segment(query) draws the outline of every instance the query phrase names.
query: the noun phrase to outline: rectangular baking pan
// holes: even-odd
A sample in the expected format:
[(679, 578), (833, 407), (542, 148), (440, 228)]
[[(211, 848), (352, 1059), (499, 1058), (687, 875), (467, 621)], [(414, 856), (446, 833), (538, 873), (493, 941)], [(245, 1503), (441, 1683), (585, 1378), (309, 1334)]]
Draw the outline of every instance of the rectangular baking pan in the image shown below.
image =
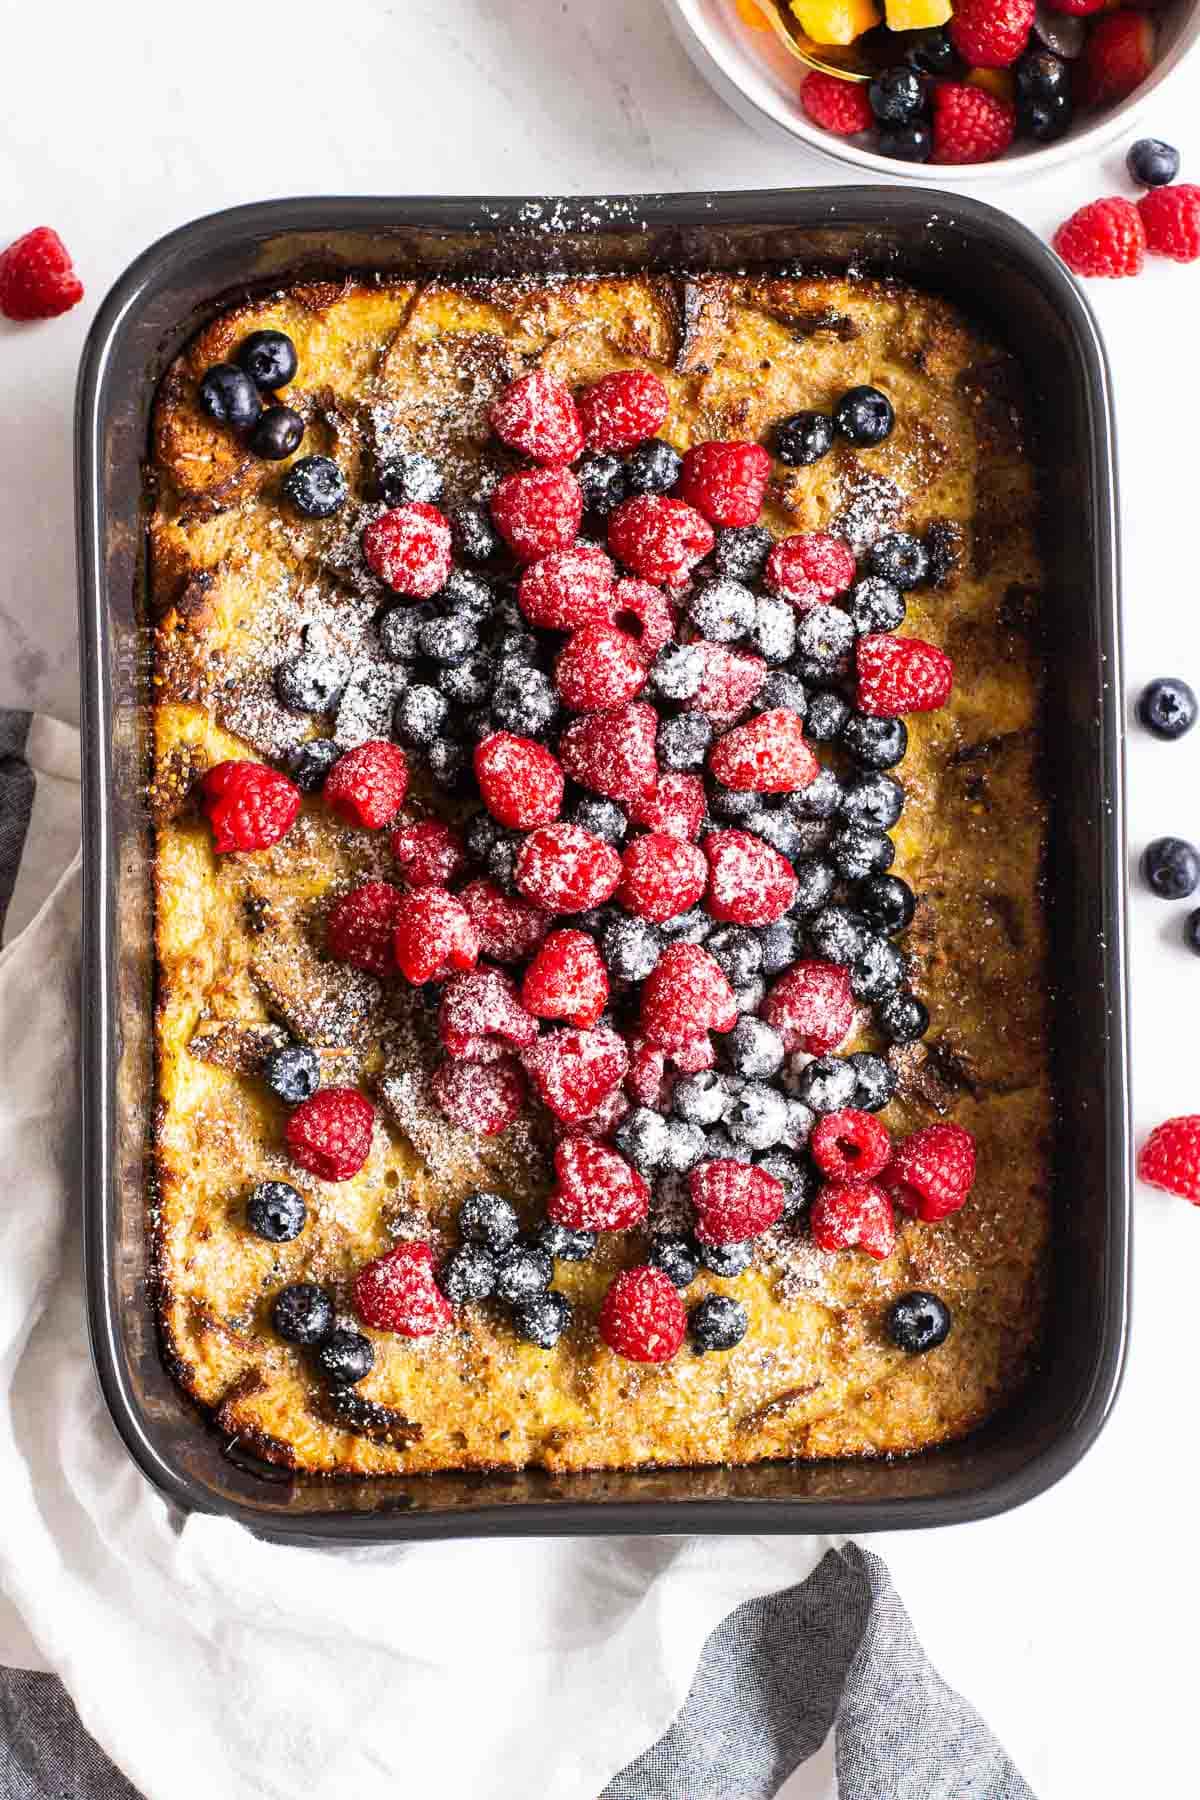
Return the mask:
[[(253, 205), (192, 222), (146, 251), (121, 278), (97, 315), (78, 380), (77, 459), (86, 870), (82, 1048), (84, 1249), (87, 1297), (96, 1370), (117, 1428), (144, 1474), (180, 1508), (223, 1513), (275, 1538), (330, 1543), (485, 1534), (676, 1532), (860, 1532), (952, 1523), (999, 1513), (1046, 1489), (1081, 1457), (1108, 1416), (1119, 1382), (1128, 1328), (1129, 1202), (1122, 725), (1116, 498), (1109, 374), (1093, 317), (1056, 258), (1021, 226), (991, 207), (934, 190), (854, 188), (592, 199), (298, 199)], [(145, 1211), (151, 1184), (152, 1039), (151, 842), (145, 800), (149, 660), (142, 608), (144, 469), (152, 395), (163, 370), (196, 329), (232, 298), (291, 280), (377, 270), (402, 277), (729, 269), (777, 265), (890, 274), (947, 294), (1009, 345), (1031, 376), (1041, 446), (1048, 615), (1047, 775), (1052, 811), (1048, 876), (1060, 1120), (1055, 1178), (1053, 1288), (1040, 1370), (1020, 1400), (963, 1443), (907, 1459), (568, 1475), (467, 1473), (333, 1482), (287, 1474), (242, 1455), (179, 1392), (161, 1361), (147, 1281)]]

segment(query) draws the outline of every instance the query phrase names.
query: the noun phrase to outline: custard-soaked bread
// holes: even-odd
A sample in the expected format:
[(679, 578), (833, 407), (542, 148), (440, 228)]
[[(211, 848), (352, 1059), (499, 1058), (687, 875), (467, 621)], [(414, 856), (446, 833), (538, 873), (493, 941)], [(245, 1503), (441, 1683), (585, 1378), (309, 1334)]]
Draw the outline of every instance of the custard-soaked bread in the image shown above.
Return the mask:
[[(753, 276), (574, 280), (453, 286), (347, 282), (297, 286), (225, 312), (168, 371), (156, 408), (150, 548), (154, 642), (159, 1186), (151, 1220), (165, 1350), (184, 1387), (247, 1445), (292, 1468), (337, 1474), (537, 1465), (554, 1471), (910, 1452), (964, 1433), (1018, 1391), (1037, 1354), (1048, 1230), (1051, 1111), (1039, 759), (1039, 566), (1020, 370), (940, 298), (874, 281)], [(332, 906), (363, 882), (404, 883), (388, 834), (349, 822), (322, 799), (319, 776), (338, 753), (390, 733), (399, 696), (413, 777), (399, 824), (440, 817), (464, 824), (479, 800), (444, 794), (457, 755), (469, 762), (488, 668), (434, 680), (445, 642), (423, 639), (408, 663), (384, 655), (379, 622), (393, 596), (363, 558), (362, 533), (383, 511), (378, 472), (394, 458), (425, 454), (441, 473), (440, 509), (485, 508), (498, 478), (527, 464), (488, 425), (497, 395), (533, 368), (581, 388), (616, 370), (652, 370), (670, 409), (657, 434), (680, 451), (706, 440), (747, 440), (773, 451), (780, 422), (868, 384), (889, 396), (896, 423), (874, 448), (841, 436), (811, 464), (773, 458), (760, 522), (774, 534), (826, 532), (848, 544), (864, 574), (872, 544), (897, 530), (920, 537), (929, 558), (898, 637), (924, 639), (954, 660), (949, 703), (910, 715), (892, 871), (917, 894), (915, 917), (893, 937), (931, 1022), (925, 1037), (889, 1043), (870, 1004), (857, 1004), (840, 1054), (879, 1052), (895, 1094), (877, 1115), (895, 1140), (938, 1121), (973, 1133), (978, 1174), (965, 1206), (932, 1223), (898, 1209), (890, 1253), (820, 1249), (801, 1204), (742, 1249), (713, 1244), (680, 1297), (689, 1311), (711, 1295), (741, 1304), (701, 1308), (684, 1349), (666, 1362), (628, 1360), (599, 1335), (601, 1304), (619, 1272), (646, 1263), (653, 1235), (683, 1237), (696, 1225), (683, 1174), (652, 1173), (649, 1217), (633, 1229), (550, 1237), (559, 1303), (521, 1314), (498, 1299), (471, 1300), (472, 1258), (455, 1265), (453, 1325), (413, 1338), (356, 1319), (352, 1290), (363, 1267), (400, 1242), (429, 1244), (435, 1271), (460, 1245), (459, 1206), (477, 1188), (508, 1197), (527, 1233), (545, 1227), (556, 1120), (533, 1098), (498, 1136), (471, 1129), (469, 1081), (457, 1083), (455, 1124), (436, 1103), (437, 993), (334, 959), (325, 934)], [(283, 493), (293, 459), (264, 461), (198, 405), (198, 380), (256, 330), (286, 332), (299, 356), (296, 379), (277, 396), (305, 421), (300, 457), (329, 456), (345, 475), (349, 498), (328, 517), (306, 517)], [(754, 1020), (718, 1045), (718, 1078), (693, 1073), (668, 1124), (673, 1156), (684, 1164), (736, 1090), (742, 1147), (771, 1140), (776, 1103), (737, 1085), (759, 1079), (784, 1102), (841, 1080), (790, 1056), (781, 1085), (769, 1033)], [(293, 1043), (316, 1052), (323, 1091), (354, 1088), (377, 1108), (367, 1161), (350, 1179), (324, 1182), (291, 1158), (284, 1135), (290, 1109), (263, 1077), (271, 1056)], [(300, 817), (271, 848), (218, 855), (200, 802), (205, 771), (247, 757), (286, 771), (310, 739)], [(490, 954), (518, 978), (546, 923), (511, 889), (513, 834), (467, 828), (470, 859), (449, 884), (469, 883)], [(305, 1349), (273, 1328), (276, 1296), (301, 1282), (321, 1289), (340, 1325), (370, 1339), (374, 1364), (361, 1380), (362, 1348)], [(521, 662), (518, 644), (492, 722), (538, 737), (555, 704), (547, 657)], [(613, 912), (597, 931), (618, 1007), (653, 963), (656, 925)], [(649, 824), (690, 831), (688, 772), (703, 764), (705, 727), (675, 723), (659, 742), (675, 769)], [(951, 1310), (950, 1336), (928, 1355), (901, 1349), (888, 1309), (912, 1289), (931, 1290)], [(812, 896), (829, 824), (776, 810), (768, 829)], [(304, 1228), (275, 1242), (246, 1221), (251, 1188), (286, 1181), (304, 1198)], [(334, 671), (341, 698), (325, 716), (282, 703), (275, 670), (303, 654), (297, 684)], [(760, 934), (770, 979), (813, 948), (791, 916)], [(763, 956), (723, 926), (722, 962), (751, 1008)], [(598, 837), (622, 829), (610, 798), (568, 789), (566, 807)], [(721, 542), (726, 570), (760, 592), (763, 545)], [(648, 1167), (662, 1151), (661, 1126), (638, 1115), (617, 1140)], [(683, 665), (664, 675), (659, 705), (685, 722), (696, 710)], [(702, 1246), (679, 1242), (654, 1254), (685, 1282)], [(728, 683), (751, 643), (719, 651), (704, 680)], [(693, 856), (664, 852), (672, 882), (691, 892)], [(819, 742), (821, 763), (846, 775), (853, 767), (840, 741)], [(455, 527), (456, 563), (482, 527), (469, 510)], [(791, 739), (776, 752), (807, 780), (807, 751)], [(521, 632), (508, 588), (492, 631)], [(493, 587), (515, 572), (502, 553), (482, 565)], [(675, 461), (656, 451), (642, 466), (669, 480)], [(585, 701), (592, 667), (580, 656), (571, 677)], [(815, 711), (836, 729), (844, 711), (826, 695)], [(302, 1294), (289, 1316), (325, 1328)], [(696, 615), (718, 632), (725, 614), (710, 604)], [(887, 857), (851, 839), (842, 856)], [(794, 627), (767, 609), (763, 633)], [(657, 863), (637, 876), (653, 901)], [(742, 828), (729, 811), (703, 830)]]

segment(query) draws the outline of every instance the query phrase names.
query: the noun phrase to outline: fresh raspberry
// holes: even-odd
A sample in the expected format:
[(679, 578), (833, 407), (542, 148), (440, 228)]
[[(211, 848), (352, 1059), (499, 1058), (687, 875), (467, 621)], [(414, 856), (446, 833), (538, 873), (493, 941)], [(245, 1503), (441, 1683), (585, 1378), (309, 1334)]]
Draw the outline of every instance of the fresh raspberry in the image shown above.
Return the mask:
[(731, 723), (751, 704), (766, 679), (768, 665), (758, 655), (730, 650), (727, 646), (699, 639), (693, 647), (701, 654), (704, 666), (700, 684), (695, 695), (687, 704), (688, 709), (702, 711), (716, 722)]
[(726, 733), (711, 749), (708, 760), (711, 773), (729, 789), (767, 793), (790, 793), (807, 787), (818, 774), (821, 766), (805, 739), (800, 718), (786, 707), (768, 710)]
[(691, 842), (698, 836), (706, 811), (706, 796), (703, 781), (699, 776), (682, 772), (669, 772), (660, 776), (654, 798), (633, 808), (630, 815), (633, 822), (654, 833), (662, 833)]
[(672, 1080), (667, 1073), (667, 1055), (665, 1051), (649, 1043), (641, 1036), (634, 1036), (629, 1043), (630, 1060), (625, 1082), (627, 1092), (638, 1105), (663, 1111), (667, 1109)]
[(594, 1113), (623, 1081), (628, 1065), (628, 1052), (622, 1039), (613, 1031), (604, 1027), (590, 1030), (562, 1029), (547, 1031), (523, 1054), (523, 1064), (546, 1107), (559, 1119), (569, 1124), (579, 1123)]
[(551, 932), (536, 953), (525, 974), (521, 994), (522, 1003), (530, 1013), (540, 1018), (563, 1020), (586, 1030), (595, 1025), (607, 1003), (609, 988), (605, 967), (592, 937), (575, 929), (562, 929)]
[(285, 1128), (285, 1140), (289, 1154), (306, 1171), (322, 1180), (337, 1182), (351, 1179), (366, 1162), (371, 1146), (375, 1113), (373, 1106), (360, 1092), (350, 1087), (321, 1088), (290, 1113)]
[(333, 908), (327, 920), (326, 939), (330, 954), (336, 960), (382, 977), (393, 976), (396, 971), (393, 938), (397, 917), (405, 896), (399, 888), (382, 881), (371, 881), (351, 890)]
[(546, 629), (574, 631), (592, 622), (609, 623), (612, 614), (615, 571), (611, 558), (599, 546), (582, 544), (553, 551), (532, 564), (522, 574), (518, 589), (519, 607), (532, 625)]
[(266, 765), (248, 761), (225, 761), (209, 769), (202, 780), (203, 807), (212, 828), (214, 849), (219, 853), (267, 849), (280, 841), (289, 831), (301, 808), (302, 792), (282, 774)]
[(1150, 189), (1136, 205), (1143, 224), (1147, 250), (1186, 264), (1200, 257), (1200, 186), (1181, 183)]
[(537, 1021), (520, 1004), (513, 981), (499, 969), (481, 968), (452, 977), (445, 985), (439, 1006), (438, 1029), (440, 1040), (450, 1056), (462, 1060), (485, 1061), (494, 1059), (510, 1046), (525, 1050), (537, 1040)]
[(692, 446), (684, 455), (679, 485), (680, 497), (704, 516), (710, 523), (726, 527), (752, 525), (758, 520), (772, 466), (770, 454), (759, 445), (743, 441), (711, 440)]
[(544, 938), (549, 925), (549, 914), (522, 898), (507, 896), (489, 880), (479, 879), (466, 885), (458, 895), (474, 926), (482, 954), (501, 962), (519, 962), (524, 960)]
[(673, 1053), (712, 1030), (723, 1032), (731, 1030), (738, 1016), (734, 994), (726, 976), (713, 957), (698, 945), (671, 943), (643, 985), (641, 993), (641, 1029), (647, 1043)]
[(461, 835), (456, 829), (441, 821), (428, 820), (397, 828), (391, 833), (390, 848), (408, 887), (445, 886), (461, 872), (465, 864)]
[(889, 1196), (873, 1182), (827, 1183), (820, 1188), (812, 1203), (809, 1222), (812, 1239), (820, 1249), (832, 1252), (856, 1247), (878, 1260), (886, 1259), (895, 1245), (895, 1223)]
[(866, 84), (850, 82), (835, 76), (814, 71), (805, 77), (799, 90), (801, 103), (808, 117), (821, 128), (837, 136), (852, 136), (873, 128), (875, 120), (867, 95)]
[(1155, 55), (1155, 28), (1151, 17), (1144, 11), (1123, 8), (1097, 20), (1091, 25), (1078, 66), (1078, 98), (1083, 105), (1094, 107), (1107, 106), (1127, 97), (1153, 70)]
[(709, 866), (707, 909), (716, 920), (747, 925), (768, 924), (782, 917), (796, 899), (797, 879), (788, 860), (757, 836), (741, 830), (724, 830), (707, 834), (701, 845)]
[(702, 1034), (677, 1046), (670, 1051), (670, 1060), (679, 1074), (694, 1074), (713, 1067), (716, 1061), (716, 1052), (707, 1033)]
[(35, 321), (59, 316), (74, 307), (83, 297), (84, 289), (75, 272), (69, 254), (57, 233), (43, 225), (28, 232), (7, 247), (0, 255), (0, 314), (13, 321)]
[(933, 98), (933, 161), (942, 164), (970, 164), (984, 162), (997, 158), (1009, 147), (1015, 134), (1016, 117), (1014, 106), (977, 86), (964, 83), (940, 82), (935, 87)]
[(613, 1352), (626, 1360), (642, 1363), (662, 1363), (674, 1357), (684, 1342), (687, 1328), (687, 1313), (672, 1280), (660, 1269), (644, 1266), (623, 1271), (614, 1278), (601, 1306), (598, 1323), (601, 1337)]
[(695, 1236), (703, 1244), (725, 1244), (743, 1241), (759, 1235), (778, 1220), (783, 1210), (786, 1195), (783, 1184), (765, 1170), (748, 1163), (720, 1159), (702, 1163), (689, 1175), (689, 1189), (696, 1216)]
[(324, 784), (324, 797), (333, 810), (350, 823), (377, 830), (390, 823), (402, 805), (408, 788), (409, 770), (404, 750), (385, 740), (369, 740), (344, 753), (334, 765)]
[(362, 539), (363, 554), (369, 568), (396, 593), (414, 599), (429, 599), (444, 586), (452, 568), (452, 541), (450, 524), (439, 510), (426, 502), (413, 502), (387, 511), (365, 528)]
[(635, 577), (677, 588), (686, 582), (692, 567), (712, 550), (715, 540), (711, 524), (697, 511), (683, 500), (661, 495), (642, 494), (623, 502), (609, 520), (608, 541), (611, 551)]
[(1181, 1115), (1170, 1118), (1152, 1130), (1137, 1158), (1137, 1175), (1145, 1183), (1200, 1205), (1200, 1115)]
[(579, 529), (583, 508), (582, 492), (573, 474), (565, 468), (512, 472), (501, 479), (490, 501), (493, 520), (512, 553), (521, 561), (532, 562), (571, 545)]
[(641, 656), (648, 665), (663, 647), (674, 639), (676, 632), (676, 618), (674, 608), (665, 592), (650, 582), (623, 577), (616, 583), (612, 596), (613, 622), (628, 633), (637, 642)]
[(617, 899), (631, 913), (660, 923), (689, 911), (700, 900), (705, 888), (708, 870), (704, 854), (692, 844), (664, 832), (650, 832), (631, 841), (624, 850), (622, 879), (617, 891)]
[(428, 887), (405, 894), (399, 908), (393, 938), (395, 961), (402, 975), (415, 986), (440, 978), (451, 972), (472, 969), (478, 959), (479, 944), (470, 916), (460, 901), (444, 889)]
[(562, 1140), (569, 1136), (584, 1136), (590, 1141), (604, 1142), (610, 1138), (630, 1109), (630, 1104), (620, 1086), (611, 1090), (587, 1118), (569, 1126), (557, 1119), (554, 1128), (558, 1138)]
[(954, 1123), (936, 1123), (922, 1128), (896, 1146), (881, 1180), (899, 1207), (926, 1223), (938, 1222), (961, 1208), (976, 1178), (975, 1142), (971, 1133)]
[(633, 701), (619, 707), (578, 717), (563, 733), (559, 745), (559, 755), (566, 773), (581, 785), (631, 808), (653, 797), (657, 783), (656, 748), (658, 717), (654, 707), (647, 702)]
[(551, 1221), (572, 1230), (605, 1231), (626, 1230), (642, 1222), (648, 1211), (650, 1192), (645, 1179), (616, 1152), (579, 1137), (567, 1137), (555, 1148), (556, 1185), (546, 1209)]
[(582, 452), (584, 440), (580, 415), (569, 387), (561, 378), (544, 369), (535, 369), (509, 384), (492, 405), (489, 419), (493, 429), (502, 442), (544, 465), (563, 465), (571, 463)]
[(848, 970), (840, 965), (803, 959), (784, 972), (769, 990), (761, 1009), (761, 1017), (780, 1034), (788, 1051), (802, 1051), (814, 1056), (827, 1054), (843, 1042), (853, 1024), (854, 1002)]
[(857, 645), (857, 679), (856, 706), (871, 716), (893, 717), (901, 714), (936, 710), (945, 704), (951, 691), (954, 668), (952, 660), (937, 647), (917, 638), (901, 638), (885, 633), (860, 636)]
[(579, 396), (578, 406), (587, 446), (595, 451), (616, 451), (629, 448), (644, 439), (655, 436), (668, 415), (669, 397), (665, 385), (657, 375), (648, 370), (619, 370), (602, 377)]
[(555, 683), (566, 706), (577, 712), (586, 712), (619, 706), (634, 697), (646, 683), (647, 668), (637, 641), (614, 626), (606, 623), (592, 623), (583, 626), (573, 634), (558, 659), (555, 668)]
[(856, 566), (853, 552), (843, 540), (824, 533), (801, 533), (782, 538), (771, 550), (765, 566), (765, 581), (772, 591), (803, 611), (832, 600), (851, 586), (855, 580)]
[(1035, 0), (955, 0), (954, 11), (947, 31), (958, 53), (970, 67), (996, 69), (1008, 67), (1018, 59), (1028, 41), (1035, 17)]
[(578, 825), (560, 823), (538, 828), (526, 837), (518, 853), (514, 872), (516, 885), (524, 897), (551, 914), (585, 911), (606, 901), (616, 889), (621, 875), (621, 859), (616, 850)]
[(884, 1169), (891, 1153), (891, 1138), (886, 1126), (875, 1115), (853, 1108), (848, 1108), (822, 1117), (814, 1128), (810, 1142), (810, 1152), (819, 1170), (834, 1183), (870, 1181)]
[(1144, 263), (1145, 229), (1138, 207), (1123, 197), (1111, 197), (1092, 202), (1080, 208), (1059, 227), (1052, 240), (1054, 249), (1074, 274), (1094, 277), (1123, 277), (1140, 274)]
[(453, 1310), (435, 1283), (431, 1246), (425, 1241), (402, 1241), (385, 1255), (365, 1265), (354, 1282), (353, 1309), (361, 1323), (376, 1329), (416, 1338), (443, 1330), (453, 1323)]
[(474, 752), (474, 771), (486, 809), (505, 827), (524, 830), (553, 822), (560, 815), (565, 783), (562, 769), (551, 752), (535, 741), (505, 732), (496, 732), (480, 742)]
[(486, 1136), (496, 1135), (508, 1127), (524, 1105), (527, 1089), (523, 1073), (513, 1057), (504, 1054), (485, 1060), (447, 1060), (436, 1069), (431, 1078), (431, 1094), (443, 1114), (462, 1129)]

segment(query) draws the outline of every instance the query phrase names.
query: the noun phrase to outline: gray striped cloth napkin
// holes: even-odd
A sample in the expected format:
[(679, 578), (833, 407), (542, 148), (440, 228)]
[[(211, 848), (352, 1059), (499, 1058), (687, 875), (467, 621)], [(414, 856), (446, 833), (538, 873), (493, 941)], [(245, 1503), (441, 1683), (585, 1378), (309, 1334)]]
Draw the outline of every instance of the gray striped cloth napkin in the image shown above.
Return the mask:
[[(857, 1545), (829, 1551), (806, 1582), (738, 1606), (709, 1634), (685, 1704), (665, 1734), (610, 1781), (599, 1800), (769, 1800), (832, 1736), (839, 1800), (1033, 1800), (1032, 1791), (972, 1707), (942, 1680), (925, 1655), (881, 1559)], [(0, 1669), (0, 1800), (140, 1800), (139, 1794), (83, 1729), (69, 1695), (54, 1676), (23, 1669)], [(39, 788), (73, 777), (74, 736), (52, 722), (0, 709), (0, 943), (9, 942), (32, 914), (41, 884), (28, 873), (65, 867), (73, 847), (62, 842), (64, 808), (39, 804)], [(169, 1772), (164, 1772), (161, 1800), (170, 1800)], [(381, 1776), (380, 1794), (394, 1792), (392, 1781)], [(490, 1800), (485, 1793), (460, 1800)]]

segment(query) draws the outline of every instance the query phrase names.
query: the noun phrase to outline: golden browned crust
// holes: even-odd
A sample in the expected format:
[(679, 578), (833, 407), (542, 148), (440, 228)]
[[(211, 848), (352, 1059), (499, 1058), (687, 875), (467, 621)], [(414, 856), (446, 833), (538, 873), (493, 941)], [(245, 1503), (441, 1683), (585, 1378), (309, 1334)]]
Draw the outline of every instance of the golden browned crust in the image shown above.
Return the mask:
[[(1020, 370), (942, 301), (904, 287), (837, 279), (663, 277), (461, 287), (322, 284), (243, 304), (209, 325), (163, 381), (155, 418), (151, 554), (156, 683), (157, 1191), (151, 1223), (164, 1348), (178, 1380), (246, 1448), (285, 1467), (338, 1474), (540, 1465), (553, 1471), (909, 1452), (964, 1433), (1019, 1390), (1037, 1349), (1048, 1230), (1050, 1135), (1036, 629), (1040, 572), (1033, 539), (1034, 479), (1023, 435)], [(268, 1324), (269, 1299), (287, 1280), (321, 1280), (344, 1308), (355, 1271), (400, 1235), (451, 1243), (455, 1200), (481, 1180), (506, 1188), (531, 1220), (546, 1186), (546, 1137), (527, 1119), (491, 1143), (453, 1129), (428, 1104), (429, 1021), (417, 1005), (323, 958), (322, 923), (331, 901), (365, 876), (389, 874), (385, 837), (347, 828), (312, 801), (283, 845), (262, 855), (214, 857), (191, 798), (198, 774), (225, 756), (281, 756), (313, 728), (275, 704), (270, 672), (314, 619), (351, 651), (365, 639), (380, 592), (358, 557), (361, 502), (326, 523), (304, 523), (276, 503), (284, 467), (251, 460), (195, 407), (196, 379), (253, 327), (286, 329), (300, 352), (299, 382), (287, 398), (307, 419), (305, 450), (334, 452), (358, 495), (365, 465), (388, 444), (429, 450), (445, 465), (453, 498), (469, 494), (504, 457), (487, 439), (487, 405), (513, 372), (539, 362), (577, 383), (618, 367), (654, 366), (672, 395), (665, 435), (681, 446), (716, 435), (769, 439), (773, 421), (869, 380), (890, 392), (899, 420), (888, 443), (869, 453), (840, 448), (808, 470), (775, 465), (766, 518), (774, 530), (833, 528), (862, 548), (883, 528), (937, 529), (938, 581), (910, 597), (908, 631), (944, 645), (958, 664), (954, 695), (944, 711), (912, 720), (896, 866), (922, 898), (907, 943), (933, 1023), (926, 1044), (895, 1053), (902, 1084), (884, 1118), (895, 1131), (952, 1116), (977, 1135), (980, 1179), (966, 1209), (937, 1227), (906, 1224), (888, 1261), (818, 1253), (800, 1229), (780, 1228), (759, 1243), (754, 1268), (733, 1282), (702, 1275), (693, 1292), (733, 1291), (749, 1306), (753, 1325), (734, 1352), (645, 1368), (613, 1358), (594, 1332), (599, 1300), (614, 1270), (645, 1249), (635, 1235), (603, 1241), (593, 1262), (560, 1266), (557, 1283), (577, 1305), (574, 1325), (553, 1352), (520, 1343), (487, 1304), (465, 1310), (452, 1332), (417, 1343), (375, 1333), (377, 1364), (354, 1402), (332, 1401)], [(362, 1082), (381, 1102), (372, 1154), (352, 1182), (325, 1185), (295, 1168), (282, 1148), (283, 1112), (254, 1072), (283, 1027), (319, 1047), (327, 1077)], [(913, 1285), (935, 1286), (955, 1311), (955, 1331), (935, 1355), (908, 1359), (888, 1344), (881, 1325), (889, 1300)], [(265, 1176), (289, 1179), (307, 1196), (311, 1221), (295, 1243), (269, 1246), (243, 1228), (245, 1190)], [(873, 1045), (866, 1016), (855, 1047)]]

